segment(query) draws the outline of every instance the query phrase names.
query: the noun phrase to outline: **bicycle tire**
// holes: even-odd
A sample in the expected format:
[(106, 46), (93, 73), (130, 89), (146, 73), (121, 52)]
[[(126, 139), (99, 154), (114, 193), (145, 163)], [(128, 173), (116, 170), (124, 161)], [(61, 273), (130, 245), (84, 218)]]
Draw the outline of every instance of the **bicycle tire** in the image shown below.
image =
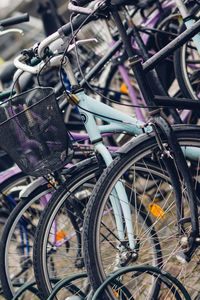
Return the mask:
[[(50, 192), (50, 189), (47, 184), (45, 184), (37, 188), (28, 198), (22, 199), (11, 213), (7, 221), (3, 231), (0, 243), (1, 262), (0, 263), (0, 277), (4, 294), (7, 300), (12, 298), (19, 287), (24, 283), (32, 279), (33, 273), (31, 268), (32, 264), (31, 257), (31, 250), (34, 238), (34, 233), (37, 223), (40, 214), (43, 208), (39, 202), (40, 197)], [(20, 238), (19, 235), (23, 235)]]
[[(48, 203), (41, 217), (35, 234), (34, 253), (34, 270), (39, 292), (42, 299), (47, 299), (53, 288), (51, 279), (58, 274), (60, 279), (70, 276), (76, 272), (81, 273), (85, 271), (82, 257), (81, 246), (82, 244), (80, 227), (82, 227), (84, 210), (91, 192), (85, 189), (85, 186), (91, 189), (102, 171), (99, 167), (99, 165), (96, 160), (92, 160), (90, 165), (77, 173), (73, 178), (59, 188)], [(58, 228), (58, 233), (56, 230), (56, 235), (63, 234), (66, 232), (69, 237), (69, 241), (63, 244), (52, 252), (48, 256), (48, 246), (50, 249), (51, 243), (49, 241), (51, 238), (53, 223), (56, 218), (56, 225)], [(51, 258), (55, 260), (55, 274), (51, 274), (49, 270), (50, 262)], [(66, 227), (68, 228), (63, 227), (61, 222), (63, 218), (66, 224), (72, 223), (72, 228)], [(76, 211), (73, 211), (73, 206), (76, 207)], [(65, 262), (66, 267), (62, 264)], [(80, 199), (76, 201), (78, 196)]]
[[(102, 230), (109, 224), (105, 217), (106, 205), (110, 198), (115, 183), (122, 179), (127, 189), (132, 187), (133, 182), (126, 183), (126, 176), (130, 173), (134, 179), (134, 167), (140, 164), (143, 165), (144, 171), (148, 161), (153, 159), (158, 163), (156, 155), (159, 152), (154, 134), (150, 134), (141, 136), (136, 138), (121, 150), (119, 157), (115, 158), (112, 164), (105, 170), (94, 189), (86, 210), (84, 221), (83, 237), (84, 255), (87, 272), (93, 289), (96, 290), (102, 283), (108, 275), (108, 269), (110, 273), (112, 268), (116, 267), (115, 258), (118, 254), (118, 249), (111, 247), (115, 242), (119, 242), (114, 235), (110, 236), (112, 243), (101, 243), (102, 238), (106, 233)], [(167, 174), (161, 161), (159, 170), (163, 170), (162, 176), (159, 181), (158, 190), (152, 191), (152, 195), (148, 193), (144, 180), (143, 186), (144, 190), (143, 198), (139, 199), (146, 209), (146, 218), (149, 218), (158, 237), (158, 243), (160, 244), (162, 253), (162, 264), (158, 261), (154, 266), (162, 266), (176, 277), (190, 292), (193, 297), (198, 289), (198, 284), (196, 280), (192, 286), (188, 285), (189, 280), (188, 267), (180, 263), (176, 257), (182, 249), (179, 245), (179, 240), (177, 236), (176, 221), (176, 210), (174, 204), (173, 189)], [(176, 126), (175, 128), (180, 144), (200, 148), (200, 143), (199, 138), (200, 130), (197, 126)], [(189, 264), (193, 278), (193, 281), (196, 273), (195, 269), (198, 265), (198, 249)], [(150, 286), (147, 290), (148, 298), (141, 292), (141, 299), (157, 299), (157, 294), (154, 290), (155, 286)], [(146, 167), (147, 179), (149, 174), (149, 178), (155, 179), (156, 186), (156, 170), (150, 173)], [(188, 201), (184, 202), (185, 214), (187, 218), (188, 208)], [(138, 260), (132, 264), (140, 264), (140, 255), (142, 261), (142, 252), (138, 256)], [(162, 191), (162, 178), (165, 179), (164, 191)], [(189, 232), (190, 228), (186, 223), (185, 234)], [(113, 293), (109, 294), (105, 298), (113, 299)], [(116, 236), (115, 226), (113, 225), (112, 232), (114, 231)], [(156, 208), (158, 212), (153, 211), (152, 208)], [(135, 182), (134, 187), (139, 183)], [(195, 173), (196, 178), (199, 175)], [(185, 197), (186, 191), (183, 191)], [(131, 264), (128, 261), (126, 265)], [(141, 263), (145, 263), (144, 259)]]
[[(76, 187), (78, 184), (78, 188), (84, 185), (83, 181), (87, 184), (89, 179), (94, 179), (96, 183), (98, 167), (94, 165), (90, 170), (83, 170), (82, 174), (78, 174), (76, 180), (73, 180), (71, 186), (68, 182), (67, 188), (71, 190), (68, 197), (67, 193), (66, 186), (61, 187), (52, 197), (42, 215), (36, 232), (34, 248), (34, 265), (35, 277), (37, 281), (38, 288), (41, 293), (40, 295), (42, 299), (46, 299), (49, 295), (51, 291), (52, 287), (50, 279), (52, 276), (48, 270), (47, 261), (49, 258), (47, 253), (49, 240), (49, 235), (51, 239), (51, 232), (53, 225), (54, 220), (56, 219), (56, 226), (58, 223), (59, 215), (59, 211), (63, 210), (63, 206), (67, 207), (67, 210), (70, 210), (70, 199), (72, 191), (77, 192)], [(157, 262), (161, 263), (161, 252), (157, 239), (156, 234), (154, 230), (150, 230), (152, 238), (154, 242), (155, 250), (157, 254)], [(150, 228), (151, 224), (149, 219), (144, 218), (141, 210), (138, 217), (143, 218), (146, 228)], [(81, 269), (75, 268), (73, 270), (73, 272), (85, 271), (82, 265)], [(59, 273), (66, 277), (71, 275), (67, 273), (63, 274), (62, 270), (58, 269)], [(76, 259), (69, 255), (75, 264)], [(83, 220), (76, 221), (81, 223), (81, 227)], [(55, 261), (58, 262), (58, 258), (55, 256)], [(79, 239), (80, 246), (78, 247), (83, 248)], [(58, 252), (57, 256), (60, 257), (60, 252)], [(75, 228), (77, 234), (78, 228)], [(63, 256), (60, 258), (63, 260)], [(89, 182), (90, 186), (92, 184)], [(88, 202), (86, 200), (85, 204)], [(68, 223), (65, 221), (66, 225)], [(76, 250), (73, 248), (74, 252)], [(67, 215), (67, 212), (64, 214)], [(83, 219), (83, 214), (82, 215), (82, 219)]]
[[(17, 226), (18, 222), (28, 211), (32, 209), (32, 213), (33, 215), (35, 205), (38, 210), (43, 210), (45, 207), (41, 207), (41, 203), (37, 203), (37, 201), (41, 196), (53, 191), (48, 184), (44, 184), (41, 186), (36, 186), (32, 192), (27, 196), (21, 200), (12, 212), (6, 225), (4, 229), (3, 236), (0, 242), (0, 252), (2, 258), (0, 264), (0, 268), (1, 272), (0, 277), (3, 281), (3, 288), (6, 294), (6, 299), (12, 299), (12, 297), (15, 293), (15, 290), (11, 281), (11, 272), (13, 277), (14, 272), (7, 270), (9, 265), (8, 260), (8, 254), (10, 242)], [(93, 158), (86, 159), (82, 162), (78, 163), (70, 168), (64, 169), (62, 171), (63, 176), (65, 176), (66, 186), (69, 179), (71, 183), (71, 181), (77, 172), (78, 173), (92, 163), (96, 163), (96, 157), (91, 157)], [(36, 211), (35, 213), (34, 226), (36, 226), (38, 219), (36, 217)], [(32, 238), (33, 240), (33, 233)]]
[(5, 174), (5, 178), (3, 178), (1, 183), (0, 184), (0, 235), (1, 233), (4, 225), (11, 212), (19, 200), (19, 194), (22, 189), (34, 179), (31, 176), (27, 175), (20, 171), (18, 172), (13, 171), (12, 168), (5, 171), (3, 177)]
[[(199, 99), (199, 90), (200, 92), (199, 79), (198, 81), (199, 75), (198, 66), (200, 62), (199, 63), (195, 62), (195, 60), (200, 61), (199, 57), (200, 57), (195, 47), (191, 41), (188, 42), (174, 52), (174, 58), (173, 56), (174, 64), (174, 68), (177, 80), (180, 88), (184, 96), (188, 98), (195, 99)], [(191, 16), (195, 15), (197, 18), (197, 14), (199, 14), (199, 5), (193, 6), (196, 3), (190, 2), (192, 3), (189, 3), (190, 8), (189, 6)], [(184, 24), (182, 24), (180, 28), (180, 33), (182, 33), (186, 28)], [(197, 63), (197, 68), (193, 69), (192, 65), (196, 64)], [(193, 51), (193, 52), (190, 53), (190, 51)], [(191, 50), (190, 49), (191, 46)]]
[[(1, 195), (0, 196), (0, 236), (1, 234), (4, 226), (12, 210), (19, 200), (19, 193), (22, 188), (26, 185), (32, 181), (31, 176), (29, 176), (25, 174), (19, 170), (15, 170), (15, 167), (8, 169), (3, 172), (2, 175), (0, 186)], [(2, 287), (0, 284), (0, 295), (2, 295), (3, 294)], [(18, 186), (18, 190), (13, 191), (16, 186)]]

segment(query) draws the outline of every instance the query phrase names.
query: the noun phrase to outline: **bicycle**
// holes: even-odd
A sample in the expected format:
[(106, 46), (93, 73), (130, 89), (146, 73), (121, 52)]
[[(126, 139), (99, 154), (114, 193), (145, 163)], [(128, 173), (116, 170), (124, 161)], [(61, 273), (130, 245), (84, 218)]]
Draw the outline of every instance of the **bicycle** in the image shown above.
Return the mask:
[[(124, 150), (124, 158), (122, 154), (116, 161), (117, 169), (114, 168), (115, 163), (112, 163), (112, 167), (108, 167), (109, 172), (105, 170), (104, 176), (100, 180), (93, 193), (93, 200), (90, 201), (88, 207), (86, 214), (84, 232), (85, 240), (85, 244), (87, 248), (86, 253), (86, 262), (89, 266), (88, 267), (90, 279), (92, 284), (94, 288), (97, 288), (100, 282), (105, 276), (106, 260), (104, 265), (103, 261), (102, 263), (103, 253), (100, 259), (99, 251), (100, 247), (100, 237), (105, 237), (105, 232), (101, 234), (100, 223), (101, 225), (101, 218), (105, 217), (107, 211), (109, 211), (110, 203), (110, 199), (116, 196), (114, 192), (112, 193), (113, 189), (120, 181), (124, 183), (127, 176), (128, 170), (127, 168), (130, 167), (131, 161), (134, 165), (134, 156), (128, 155), (129, 151), (131, 148), (130, 143)], [(178, 203), (179, 205), (178, 210), (178, 214), (179, 234), (183, 233), (181, 230), (183, 224), (191, 220), (193, 222), (192, 226), (196, 227), (197, 232), (193, 232), (194, 236), (196, 233), (196, 239), (193, 240), (194, 243), (190, 249), (183, 255), (179, 254), (179, 259), (186, 260), (190, 260), (193, 253), (198, 245), (198, 221), (197, 210), (195, 214), (193, 206), (193, 208), (191, 219), (185, 218), (181, 219), (182, 213), (181, 215), (180, 199)], [(164, 140), (161, 138), (159, 142), (159, 138), (161, 133), (157, 132), (155, 134), (155, 146), (158, 142), (158, 151), (154, 152), (164, 151), (167, 155), (167, 148), (165, 148), (165, 143), (166, 139)], [(145, 157), (147, 162), (150, 158), (150, 155), (155, 147), (154, 147), (152, 142), (150, 147), (145, 146), (148, 150), (145, 154), (144, 145), (143, 143), (143, 148), (141, 148), (141, 153), (143, 152), (141, 162), (143, 165), (143, 157)], [(164, 211), (155, 205), (152, 204), (152, 208), (155, 208), (155, 212), (154, 213), (158, 220), (166, 217)], [(189, 138), (189, 134), (193, 135), (193, 139), (195, 140), (194, 133), (195, 135), (195, 129), (198, 133), (198, 126), (193, 128), (187, 128), (189, 129), (186, 135), (189, 140), (188, 142), (188, 146), (191, 145), (192, 137)], [(127, 236), (127, 244), (129, 241), (129, 245), (123, 244), (121, 241), (121, 245), (126, 248), (125, 254), (129, 255), (128, 254), (131, 248), (130, 244), (130, 240)], [(138, 155), (138, 149), (136, 146), (135, 153), (135, 161), (139, 163), (140, 155)], [(149, 60), (149, 64), (144, 62), (144, 67), (148, 66), (150, 65), (150, 61), (153, 62), (159, 57), (159, 54), (153, 58)], [(123, 158), (126, 159), (126, 170), (122, 168), (121, 163), (122, 165)], [(116, 240), (116, 245), (120, 244), (120, 238), (116, 238), (116, 235), (112, 234)], [(186, 246), (188, 239), (184, 237), (181, 242)], [(124, 32), (120, 23), (121, 34), (123, 32), (125, 40), (125, 30)], [(117, 249), (117, 246), (113, 247), (113, 240), (110, 243), (112, 249), (115, 248)], [(115, 17), (119, 22), (119, 18), (115, 10)], [(175, 45), (176, 41), (170, 42), (170, 46)], [(132, 259), (134, 260), (134, 255), (138, 254), (133, 251), (132, 255), (133, 255)], [(174, 106), (178, 108), (178, 102), (177, 100)], [(108, 203), (108, 208), (104, 208), (104, 204)], [(113, 178), (111, 180), (105, 175), (109, 175)], [(137, 74), (139, 79), (142, 83), (142, 78)], [(186, 131), (187, 127), (182, 126), (183, 130)], [(103, 228), (107, 228), (104, 220), (103, 225), (104, 224)], [(193, 145), (198, 145), (198, 139)], [(183, 103), (179, 103), (179, 108), (181, 105), (184, 107)], [(127, 182), (127, 189), (131, 184)], [(133, 62), (136, 64), (139, 62), (137, 60)], [(135, 70), (139, 72), (141, 67)], [(146, 92), (146, 97), (150, 100), (147, 93)], [(163, 162), (161, 165), (161, 171), (163, 168)], [(147, 137), (146, 142), (151, 139)], [(183, 137), (182, 138), (184, 141), (184, 133), (182, 133)], [(140, 140), (145, 139), (143, 137), (139, 138)], [(113, 229), (107, 232), (114, 232)], [(164, 143), (164, 147), (162, 147), (161, 143)], [(175, 176), (173, 180), (177, 180), (176, 176)], [(87, 223), (89, 219), (92, 223)], [(167, 48), (160, 52), (163, 53)], [(122, 180), (119, 179), (122, 174)], [(181, 191), (178, 191), (180, 196)], [(98, 193), (98, 201), (97, 198), (97, 191)], [(137, 252), (137, 247), (134, 251)], [(127, 47), (128, 47), (128, 42), (126, 43)], [(106, 178), (107, 182), (103, 180)], [(156, 214), (156, 207), (157, 209), (157, 216)], [(111, 212), (111, 219), (112, 217), (112, 210)], [(129, 46), (130, 54), (131, 52), (130, 48)], [(145, 92), (144, 88), (143, 86), (144, 94)], [(179, 134), (177, 129), (177, 135)], [(189, 133), (190, 129), (192, 133)], [(190, 105), (188, 101), (188, 106)], [(167, 147), (169, 145), (166, 143)], [(175, 184), (172, 185), (175, 187)], [(164, 99), (167, 101), (168, 99)], [(111, 170), (114, 172), (113, 174)], [(99, 281), (97, 285), (98, 279)]]
[[(14, 227), (16, 223), (13, 225), (13, 229)], [(19, 221), (19, 216), (17, 218)], [(5, 235), (6, 236), (6, 240), (7, 240), (7, 236)], [(9, 239), (8, 242), (7, 243), (9, 243)], [(4, 244), (5, 246), (6, 244), (6, 243)], [(85, 173), (84, 176), (85, 178)], [(22, 205), (21, 204), (21, 206), (22, 206)], [(16, 211), (16, 210), (15, 209), (15, 211)], [(23, 212), (22, 211), (22, 213), (23, 213)], [(14, 215), (14, 214), (13, 213), (13, 215)], [(15, 216), (16, 216), (16, 215), (15, 214)], [(15, 218), (15, 217), (14, 216), (14, 218)], [(7, 226), (7, 228), (8, 228), (8, 227)], [(7, 295), (7, 297), (8, 297), (8, 296)]]
[[(182, 36), (183, 39), (188, 38), (188, 36), (187, 37), (184, 35), (184, 38), (183, 38), (183, 35)], [(172, 44), (170, 46), (175, 44), (175, 42), (172, 42)], [(169, 46), (167, 50), (167, 52), (169, 52)], [(54, 38), (56, 38), (56, 34), (54, 35)], [(161, 168), (162, 171), (163, 167)], [(64, 29), (67, 27), (64, 27)], [(188, 30), (187, 35), (189, 31)], [(183, 42), (183, 40), (181, 42)], [(78, 95), (80, 97), (79, 94)], [(165, 53), (166, 56), (166, 53)], [(166, 177), (166, 174), (165, 174)], [(166, 51), (166, 49), (165, 50)], [(70, 77), (70, 78), (72, 78)], [(96, 114), (97, 115), (97, 113)], [(68, 26), (69, 27), (69, 26)], [(69, 28), (68, 28), (69, 29)], [(193, 30), (193, 29), (192, 29)], [(190, 32), (191, 33), (191, 32)], [(194, 33), (194, 32), (193, 32)], [(53, 37), (52, 37), (53, 38)], [(177, 42), (177, 41), (176, 41)], [(41, 46), (42, 47), (42, 46)], [(67, 71), (66, 71), (67, 72)], [(147, 171), (148, 172), (148, 171)]]

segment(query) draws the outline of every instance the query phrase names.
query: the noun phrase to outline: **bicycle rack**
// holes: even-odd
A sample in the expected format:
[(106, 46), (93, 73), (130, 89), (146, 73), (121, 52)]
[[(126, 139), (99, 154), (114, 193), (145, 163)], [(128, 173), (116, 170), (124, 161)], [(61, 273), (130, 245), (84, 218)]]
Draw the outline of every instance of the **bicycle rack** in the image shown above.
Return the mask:
[[(54, 296), (56, 296), (56, 294), (60, 289), (64, 287), (72, 281), (82, 278), (86, 278), (87, 276), (87, 274), (86, 273), (82, 273), (80, 274), (73, 275), (71, 276), (66, 278), (59, 281), (55, 286), (51, 294), (48, 298), (47, 300), (53, 300)], [(78, 299), (83, 300), (81, 299), (86, 299), (86, 295), (81, 291), (80, 292), (79, 288), (75, 286), (77, 285), (71, 284), (70, 283), (70, 288), (74, 289), (76, 296), (71, 296), (70, 299), (71, 300), (75, 299), (74, 300)]]
[[(174, 277), (170, 274), (166, 272), (161, 269), (147, 265), (143, 265), (145, 266), (141, 266), (125, 267), (120, 269), (111, 274), (101, 285), (92, 296), (92, 292), (90, 292), (88, 296), (75, 285), (71, 283), (71, 282), (81, 278), (87, 278), (87, 273), (76, 274), (60, 280), (58, 279), (51, 279), (55, 284), (53, 290), (47, 300), (53, 300), (57, 293), (63, 288), (68, 286), (70, 289), (70, 291), (75, 294), (69, 297), (70, 300), (96, 300), (101, 299), (100, 297), (107, 285), (115, 283), (114, 284), (121, 288), (124, 295), (128, 297), (128, 299), (134, 299), (129, 290), (123, 285), (120, 282), (117, 278), (126, 273), (134, 272), (143, 273), (147, 273), (157, 278), (163, 282), (169, 289), (173, 289), (177, 295), (176, 299), (180, 299), (191, 300), (190, 296), (184, 286)], [(17, 300), (27, 289), (35, 293), (37, 292), (37, 289), (32, 287), (36, 285), (36, 281), (32, 281), (26, 284), (25, 284), (19, 289), (15, 295), (12, 300)], [(181, 292), (181, 298), (179, 293)]]
[[(26, 283), (22, 285), (21, 286), (14, 296), (13, 296), (12, 300), (18, 300), (21, 295), (26, 291), (28, 290), (35, 294), (38, 292), (37, 288), (34, 288), (34, 285), (36, 285), (36, 281), (33, 281)], [(61, 280), (57, 279), (52, 279), (53, 282), (57, 283), (57, 282)], [(17, 284), (16, 286), (18, 286)]]
[[(99, 297), (104, 290), (104, 289), (108, 284), (113, 283), (117, 284), (121, 282), (116, 280), (117, 278), (118, 277), (126, 273), (134, 272), (138, 272), (143, 273), (145, 272), (156, 277), (160, 276), (159, 277), (159, 279), (170, 288), (172, 288), (175, 286), (180, 290), (183, 296), (180, 299), (180, 296), (176, 298), (179, 299), (191, 300), (191, 299), (188, 293), (182, 284), (174, 277), (170, 274), (166, 272), (161, 269), (147, 265), (143, 265), (145, 266), (125, 267), (120, 269), (115, 272), (104, 281), (101, 285), (96, 291), (93, 296), (92, 300), (102, 299)], [(128, 299), (132, 299), (134, 300), (132, 296), (126, 287), (123, 286), (123, 291), (125, 295), (129, 297)]]

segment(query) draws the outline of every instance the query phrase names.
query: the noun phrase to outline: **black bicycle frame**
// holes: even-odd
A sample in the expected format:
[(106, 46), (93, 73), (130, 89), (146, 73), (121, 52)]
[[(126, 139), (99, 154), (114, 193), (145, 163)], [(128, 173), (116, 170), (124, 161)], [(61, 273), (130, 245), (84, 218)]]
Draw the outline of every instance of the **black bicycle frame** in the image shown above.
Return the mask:
[[(189, 243), (190, 249), (184, 253), (186, 261), (189, 261), (194, 251), (198, 245), (197, 238), (199, 238), (198, 209), (197, 204), (197, 200), (194, 185), (184, 156), (175, 134), (169, 122), (160, 115), (160, 110), (151, 107), (154, 105), (154, 96), (152, 90), (149, 85), (149, 82), (146, 77), (144, 69), (142, 66), (141, 59), (136, 55), (131, 43), (130, 38), (127, 34), (116, 7), (112, 7), (111, 12), (112, 15), (124, 45), (129, 58), (129, 64), (135, 76), (141, 91), (148, 106), (150, 106), (150, 114), (154, 117), (152, 122), (157, 129), (155, 133), (159, 139), (162, 139), (163, 134), (167, 140), (167, 144), (173, 156), (169, 155), (164, 161), (166, 168), (175, 179), (176, 184), (173, 188), (177, 189), (176, 186), (180, 182), (176, 167), (178, 168), (181, 176), (184, 180), (189, 197), (189, 202), (191, 218), (192, 231), (189, 238)], [(146, 71), (152, 69), (148, 66), (150, 65), (153, 69), (160, 60), (165, 58), (176, 49), (182, 45), (199, 31), (200, 27), (200, 21), (199, 21), (189, 29), (184, 32), (155, 55), (146, 62)], [(180, 188), (178, 188), (176, 200), (177, 207), (177, 211), (178, 224), (182, 215), (181, 206), (182, 208), (181, 201)], [(166, 156), (166, 151), (162, 154)]]
[[(155, 68), (161, 61), (165, 59), (176, 50), (180, 47), (184, 45), (184, 43), (191, 39), (192, 37), (200, 31), (200, 20), (198, 20), (195, 24), (190, 27), (192, 28), (187, 29), (173, 40), (164, 47), (158, 52), (144, 62), (142, 65), (145, 72), (146, 73), (151, 70)], [(93, 67), (81, 82), (80, 85), (83, 87), (87, 85), (87, 81), (90, 81), (105, 65), (122, 46), (123, 45), (123, 41), (122, 40), (118, 40), (105, 56), (101, 58), (97, 64)], [(130, 37), (134, 32), (134, 27), (130, 28), (126, 31), (126, 35)], [(132, 48), (131, 54), (132, 52), (132, 56), (138, 54), (137, 50)], [(133, 53), (134, 50), (134, 55)]]

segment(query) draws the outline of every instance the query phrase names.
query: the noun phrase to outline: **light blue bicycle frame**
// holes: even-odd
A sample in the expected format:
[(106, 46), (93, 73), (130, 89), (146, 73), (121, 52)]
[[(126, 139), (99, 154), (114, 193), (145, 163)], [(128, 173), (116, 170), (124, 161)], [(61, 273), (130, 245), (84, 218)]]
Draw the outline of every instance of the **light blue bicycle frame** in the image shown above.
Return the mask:
[[(95, 152), (98, 152), (102, 157), (107, 167), (113, 160), (111, 154), (107, 148), (103, 143), (101, 133), (122, 131), (130, 133), (134, 135), (138, 135), (143, 133), (142, 127), (144, 127), (145, 123), (134, 118), (109, 106), (90, 97), (85, 94), (83, 90), (75, 94), (79, 101), (77, 107), (81, 115), (87, 132), (89, 136), (90, 140), (94, 145)], [(125, 219), (125, 223), (130, 247), (133, 251), (135, 248), (134, 235), (131, 215), (130, 204), (124, 188), (121, 182), (118, 182), (115, 186), (111, 197), (110, 198), (116, 222), (119, 237), (120, 241), (125, 239), (124, 224), (123, 226), (122, 212)], [(67, 57), (65, 63), (63, 67), (72, 86), (77, 86), (77, 81), (72, 70), (71, 65)], [(107, 122), (109, 124), (105, 125), (98, 126), (96, 122), (95, 117), (97, 117)], [(144, 130), (149, 131), (152, 129), (148, 127)]]
[[(84, 121), (84, 125), (92, 143), (94, 143), (94, 148), (96, 152), (100, 153), (105, 162), (107, 166), (113, 161), (112, 157), (109, 151), (102, 141), (101, 134), (107, 132), (123, 131), (131, 133), (137, 135), (143, 133), (141, 127), (144, 123), (101, 102), (96, 101), (92, 98), (88, 96), (82, 91), (76, 94), (76, 95), (79, 100), (78, 109)], [(133, 250), (135, 249), (134, 237), (132, 220), (131, 215), (130, 206), (125, 190), (122, 183), (118, 182), (115, 186), (115, 188), (110, 199), (114, 213), (115, 218), (120, 241), (125, 239), (124, 232), (124, 228), (122, 218), (122, 210), (125, 217), (125, 223), (126, 225), (130, 248)], [(95, 119), (95, 116), (109, 123), (108, 125), (97, 126)], [(150, 128), (146, 129), (150, 131)], [(120, 201), (116, 200), (120, 198)], [(93, 113), (89, 113), (89, 111)]]

